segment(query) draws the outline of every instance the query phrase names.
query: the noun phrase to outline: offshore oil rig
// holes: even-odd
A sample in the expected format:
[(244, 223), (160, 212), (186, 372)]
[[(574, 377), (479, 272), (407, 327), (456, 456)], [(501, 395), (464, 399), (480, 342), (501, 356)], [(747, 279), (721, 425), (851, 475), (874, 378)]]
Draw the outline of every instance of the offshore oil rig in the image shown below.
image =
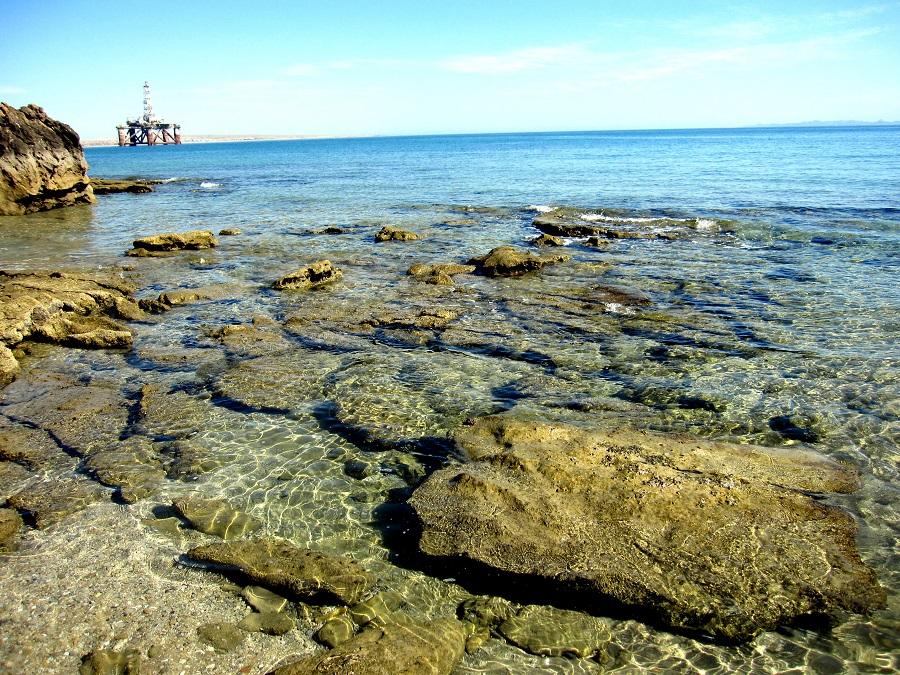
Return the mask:
[(126, 146), (168, 144), (181, 144), (180, 125), (155, 118), (153, 113), (149, 83), (145, 81), (143, 88), (143, 115), (139, 119), (127, 120), (125, 125), (117, 125), (118, 139), (118, 146)]

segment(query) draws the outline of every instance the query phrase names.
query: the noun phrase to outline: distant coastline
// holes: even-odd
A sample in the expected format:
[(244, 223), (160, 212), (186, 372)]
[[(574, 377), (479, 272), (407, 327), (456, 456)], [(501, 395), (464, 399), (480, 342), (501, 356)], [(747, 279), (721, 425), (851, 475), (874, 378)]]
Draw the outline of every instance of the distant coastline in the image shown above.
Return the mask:
[[(835, 121), (810, 121), (779, 123), (771, 123), (732, 127), (651, 128), (645, 129), (600, 129), (540, 131), (525, 132), (521, 131), (505, 132), (465, 132), (438, 134), (418, 134), (394, 136), (389, 137), (426, 136), (454, 136), (522, 134), (585, 133), (652, 132), (677, 131), (688, 131), (779, 128), (815, 128), (900, 126), (900, 121), (873, 121), (837, 120)], [(206, 135), (182, 135), (182, 143), (187, 144), (298, 140), (309, 140), (359, 138), (371, 138), (377, 135), (317, 135), (287, 134), (283, 135), (245, 134), (219, 135), (210, 134)], [(117, 140), (112, 138), (82, 140), (83, 148), (95, 147), (118, 146)]]
[[(236, 142), (267, 141), (294, 140), (307, 140), (337, 138), (346, 138), (350, 136), (330, 135), (303, 135), (299, 134), (283, 135), (238, 134), (232, 135), (182, 135), (182, 143), (186, 144), (209, 143)], [(119, 142), (114, 138), (103, 138), (99, 139), (86, 139), (82, 141), (83, 147), (94, 147), (117, 146)]]

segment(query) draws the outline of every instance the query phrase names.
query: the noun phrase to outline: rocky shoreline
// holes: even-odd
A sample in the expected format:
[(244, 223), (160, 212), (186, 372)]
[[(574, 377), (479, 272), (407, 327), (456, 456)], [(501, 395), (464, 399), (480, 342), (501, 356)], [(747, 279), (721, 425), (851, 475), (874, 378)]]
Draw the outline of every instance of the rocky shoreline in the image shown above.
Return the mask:
[[(768, 424), (775, 440), (767, 447), (649, 429), (671, 411), (714, 418), (729, 402), (638, 382), (618, 397), (596, 395), (579, 376), (587, 370), (611, 372), (612, 336), (623, 332), (665, 334), (667, 340), (639, 357), (680, 364), (738, 348), (688, 338), (670, 339), (687, 320), (659, 307), (652, 293), (608, 281), (608, 252), (624, 246), (661, 247), (698, 236), (698, 220), (663, 218), (650, 222), (564, 207), (530, 215), (519, 239), (465, 246), (459, 230), (511, 215), (501, 208), (449, 207), (452, 217), (414, 231), (385, 221), (304, 231), (298, 236), (333, 240), (328, 257), (304, 248), (286, 253), (255, 227), (203, 229), (142, 234), (101, 272), (52, 271), (0, 272), (0, 552), (4, 564), (0, 593), (12, 626), (0, 640), (0, 669), (106, 672), (465, 673), (500, 654), (527, 669), (552, 658), (579, 672), (636, 667), (617, 635), (646, 626), (685, 645), (756, 645), (771, 632), (830, 627), (885, 607), (888, 594), (859, 552), (851, 495), (860, 488), (859, 466), (820, 455), (814, 445), (817, 421), (788, 416)], [(51, 647), (13, 642), (29, 625), (38, 625)], [(637, 356), (626, 352), (615, 367), (624, 382)], [(592, 348), (574, 356), (559, 343), (576, 339)], [(199, 284), (204, 271), (220, 274), (217, 284)], [(238, 255), (253, 262), (234, 273)]]

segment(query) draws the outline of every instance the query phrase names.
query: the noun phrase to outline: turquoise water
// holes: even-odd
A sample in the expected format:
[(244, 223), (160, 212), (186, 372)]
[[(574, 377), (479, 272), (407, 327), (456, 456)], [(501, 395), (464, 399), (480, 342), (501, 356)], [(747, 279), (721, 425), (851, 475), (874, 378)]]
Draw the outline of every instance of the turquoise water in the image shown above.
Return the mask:
[[(227, 499), (265, 522), (268, 534), (354, 556), (423, 616), (449, 615), (465, 593), (456, 584), (394, 565), (390, 510), (410, 481), (439, 462), (418, 439), (443, 437), (468, 417), (505, 410), (583, 426), (627, 425), (771, 445), (803, 443), (858, 467), (864, 479), (860, 493), (835, 500), (858, 517), (860, 551), (890, 592), (889, 608), (869, 617), (853, 617), (827, 635), (793, 628), (766, 634), (748, 647), (732, 648), (700, 643), (631, 621), (607, 620), (625, 656), (621, 672), (659, 668), (680, 672), (889, 671), (898, 666), (898, 474), (900, 254), (900, 127), (613, 132), (313, 140), (86, 150), (93, 176), (161, 178), (154, 194), (100, 197), (96, 206), (39, 214), (0, 224), (0, 268), (126, 265), (146, 297), (173, 288), (205, 287), (212, 298), (135, 326), (135, 349), (130, 355), (59, 351), (53, 366), (96, 377), (132, 396), (143, 383), (172, 391), (172, 427), (137, 430), (157, 442), (175, 435), (216, 449), (222, 464), (189, 485), (169, 480), (156, 501), (191, 490)], [(413, 283), (405, 272), (415, 262), (462, 261), (502, 244), (524, 245), (537, 234), (530, 221), (554, 207), (627, 230), (671, 234), (671, 239), (619, 239), (602, 251), (568, 241), (570, 261), (526, 278), (502, 280), (460, 276), (452, 288)], [(122, 258), (134, 237), (155, 232), (240, 227), (216, 249), (163, 259)], [(596, 662), (535, 658), (493, 639), (483, 650), (465, 658), (458, 672), (595, 672)], [(344, 269), (343, 281), (321, 292), (281, 295), (268, 289), (273, 279), (322, 257)], [(459, 315), (445, 330), (362, 329), (360, 319), (438, 306)], [(213, 336), (222, 325), (245, 325), (258, 316), (277, 326), (271, 346), (223, 344)], [(371, 237), (385, 223), (423, 234), (422, 241), (376, 245)], [(611, 300), (588, 307), (578, 299), (610, 287), (642, 296), (640, 307)], [(358, 481), (342, 470), (348, 458), (375, 464), (376, 472)], [(27, 376), (6, 394), (7, 403), (25, 395)], [(325, 226), (341, 226), (343, 235), (317, 234)]]

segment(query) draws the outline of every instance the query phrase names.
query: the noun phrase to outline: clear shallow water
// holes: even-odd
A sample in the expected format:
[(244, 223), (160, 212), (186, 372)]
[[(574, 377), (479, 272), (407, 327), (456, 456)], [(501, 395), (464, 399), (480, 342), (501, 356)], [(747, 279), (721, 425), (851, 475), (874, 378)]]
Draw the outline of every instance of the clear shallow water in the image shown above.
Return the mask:
[[(628, 425), (774, 445), (802, 442), (860, 467), (863, 490), (835, 500), (858, 516), (860, 552), (890, 592), (889, 608), (869, 618), (854, 617), (826, 635), (785, 628), (738, 649), (705, 644), (629, 621), (609, 621), (616, 642), (628, 653), (622, 671), (656, 668), (679, 672), (888, 671), (897, 666), (897, 554), (898, 324), (900, 240), (900, 129), (894, 128), (729, 130), (391, 138), (88, 149), (92, 175), (110, 177), (141, 176), (169, 180), (150, 195), (101, 197), (95, 206), (0, 221), (0, 268), (128, 265), (144, 296), (179, 287), (215, 287), (214, 298), (138, 325), (132, 354), (56, 352), (51, 365), (134, 393), (145, 383), (171, 390), (174, 413), (167, 426), (140, 430), (152, 439), (175, 435), (215, 449), (223, 464), (189, 484), (169, 480), (152, 504), (189, 491), (226, 498), (265, 522), (268, 533), (355, 557), (422, 615), (450, 615), (465, 592), (456, 585), (392, 564), (391, 549), (404, 533), (392, 531), (392, 496), (435, 461), (416, 439), (440, 437), (470, 416), (506, 410), (587, 426)], [(455, 289), (417, 284), (405, 275), (413, 262), (461, 261), (502, 244), (527, 245), (537, 206), (564, 205), (644, 230), (673, 232), (675, 240), (619, 240), (603, 251), (570, 242), (571, 261), (528, 278), (505, 280), (458, 276)], [(166, 259), (121, 258), (136, 236), (166, 231), (239, 227), (243, 235), (221, 238), (220, 248)], [(458, 672), (596, 672), (595, 662), (534, 658), (495, 639), (483, 650), (465, 659)], [(345, 270), (342, 283), (312, 294), (278, 294), (267, 289), (273, 279), (323, 256)], [(362, 328), (358, 321), (370, 316), (437, 306), (459, 313), (444, 332)], [(223, 345), (211, 335), (221, 325), (247, 324), (254, 315), (274, 321), (283, 345), (266, 352)], [(423, 241), (374, 245), (371, 236), (386, 222), (423, 233)], [(608, 287), (639, 293), (650, 302), (636, 307), (595, 300)], [(345, 475), (347, 458), (373, 463), (378, 470), (360, 481)], [(5, 393), (7, 403), (27, 394), (27, 376)], [(347, 229), (342, 235), (314, 234), (329, 224)]]

